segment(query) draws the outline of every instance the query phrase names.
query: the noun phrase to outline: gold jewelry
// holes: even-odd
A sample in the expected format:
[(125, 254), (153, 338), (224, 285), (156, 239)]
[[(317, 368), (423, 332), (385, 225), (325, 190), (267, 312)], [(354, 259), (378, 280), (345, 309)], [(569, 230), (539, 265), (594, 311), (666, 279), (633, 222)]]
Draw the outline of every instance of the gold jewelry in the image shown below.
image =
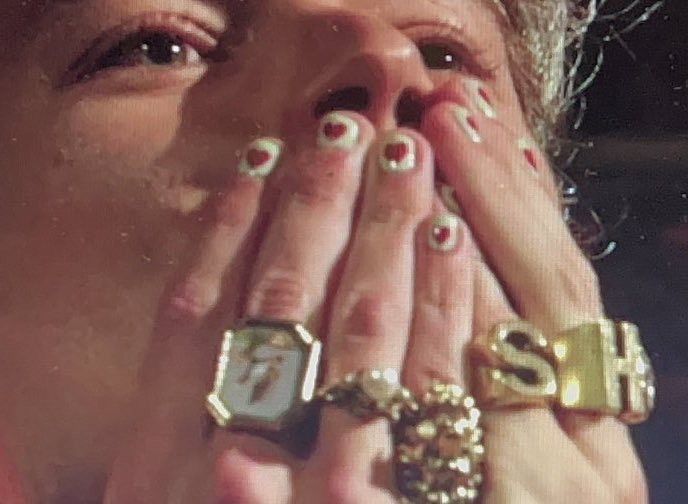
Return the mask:
[(402, 410), (417, 408), (415, 400), (409, 390), (400, 385), (397, 371), (393, 369), (375, 370), (364, 370), (346, 375), (343, 381), (318, 392), (318, 397), (322, 403), (337, 406), (366, 421), (379, 417), (383, 417), (395, 422), (399, 420)]
[(557, 379), (554, 367), (554, 361), (548, 341), (539, 330), (527, 322), (518, 320), (495, 325), (487, 336), (487, 340), (475, 344), (472, 349), (474, 355), (488, 361), (488, 365), (475, 365), (472, 389), (482, 408), (491, 409), (515, 406), (542, 407), (550, 407), (556, 398), (557, 389)]
[(268, 321), (248, 321), (241, 328), (225, 331), (218, 360), (214, 386), (206, 401), (208, 411), (220, 427), (226, 426), (278, 431), (293, 421), (303, 412), (305, 404), (311, 401), (314, 394), (321, 351), (321, 343), (300, 324)]
[[(476, 394), (484, 408), (496, 408), (510, 406), (554, 406), (567, 410), (616, 416), (625, 423), (639, 423), (646, 420), (654, 407), (655, 383), (651, 362), (641, 343), (637, 326), (630, 323), (604, 319), (561, 332), (551, 338), (547, 338), (533, 326), (523, 321), (509, 322), (497, 325), (489, 333), (486, 346), (474, 348), (474, 354), (493, 362), (476, 366), (474, 376)], [(485, 349), (492, 354), (486, 356)]]
[(397, 486), (403, 497), (402, 501), (408, 503), (468, 503), (477, 500), (482, 479), (482, 465), (484, 454), (482, 442), (482, 430), (479, 424), (481, 414), (471, 396), (466, 395), (458, 385), (434, 383), (422, 399), (417, 410), (405, 410), (401, 420), (395, 427), (395, 459)]
[(638, 327), (631, 323), (602, 320), (559, 333), (552, 340), (551, 345), (559, 366), (559, 402), (563, 408), (597, 412), (618, 416), (621, 421), (632, 424), (646, 421), (654, 407), (656, 390), (654, 374), (650, 360), (641, 342)]

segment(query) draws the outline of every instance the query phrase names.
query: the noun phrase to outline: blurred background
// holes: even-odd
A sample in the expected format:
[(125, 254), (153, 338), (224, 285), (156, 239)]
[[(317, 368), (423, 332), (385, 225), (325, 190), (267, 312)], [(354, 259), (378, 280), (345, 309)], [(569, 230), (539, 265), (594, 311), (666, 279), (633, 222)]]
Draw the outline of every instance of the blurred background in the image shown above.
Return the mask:
[[(608, 20), (595, 26), (590, 36), (587, 68), (594, 66), (600, 45), (604, 46), (604, 65), (593, 85), (586, 93), (587, 111), (574, 139), (582, 149), (567, 172), (579, 187), (582, 203), (596, 210), (607, 231), (610, 254), (595, 263), (600, 275), (608, 312), (614, 317), (630, 319), (638, 324), (654, 364), (658, 382), (658, 403), (656, 412), (649, 422), (635, 428), (633, 433), (649, 478), (653, 503), (672, 504), (688, 502), (688, 2), (684, 0), (668, 0), (646, 21), (625, 34), (624, 29), (653, 7), (655, 1), (644, 1), (612, 22)], [(629, 0), (610, 1), (603, 7), (606, 15), (629, 7)]]

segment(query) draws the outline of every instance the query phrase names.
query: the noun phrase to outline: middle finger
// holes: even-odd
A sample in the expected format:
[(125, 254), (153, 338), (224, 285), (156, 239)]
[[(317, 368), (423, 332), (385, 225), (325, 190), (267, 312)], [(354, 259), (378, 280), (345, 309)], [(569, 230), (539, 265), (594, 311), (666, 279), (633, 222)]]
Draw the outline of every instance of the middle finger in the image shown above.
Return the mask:
[[(360, 219), (333, 306), (327, 345), (328, 369), (325, 383), (335, 384), (351, 373), (366, 369), (387, 369), (400, 370), (405, 354), (411, 320), (414, 280), (414, 236), (418, 225), (430, 211), (433, 195), (433, 156), (427, 141), (415, 131), (403, 129), (386, 134), (371, 152)], [(391, 448), (388, 426), (383, 420), (365, 424), (345, 411), (325, 408), (322, 416), (320, 437), (313, 465), (318, 477), (311, 479), (325, 486), (319, 490), (332, 502), (388, 501), (379, 489), (389, 485), (389, 474), (375, 472), (374, 467), (384, 467), (373, 461), (389, 459)]]

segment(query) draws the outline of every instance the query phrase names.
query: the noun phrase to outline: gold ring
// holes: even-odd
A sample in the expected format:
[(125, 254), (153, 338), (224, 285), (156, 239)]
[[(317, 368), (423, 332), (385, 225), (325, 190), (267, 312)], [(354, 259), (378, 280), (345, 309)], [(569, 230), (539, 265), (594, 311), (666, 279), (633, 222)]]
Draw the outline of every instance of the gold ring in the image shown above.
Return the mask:
[(517, 321), (498, 324), (490, 332), (485, 343), (473, 346), (474, 368), (473, 389), (483, 409), (519, 406), (549, 406), (577, 412), (616, 416), (623, 422), (633, 424), (646, 421), (654, 407), (656, 388), (651, 362), (641, 342), (638, 327), (631, 323), (603, 319), (570, 329), (549, 337), (527, 322)]
[(238, 328), (225, 331), (218, 360), (213, 389), (206, 399), (207, 410), (219, 426), (275, 431), (281, 430), (301, 416), (305, 405), (313, 399), (322, 344), (299, 323), (254, 320), (246, 322)]
[(484, 448), (482, 444), (483, 431), (480, 426), (480, 411), (475, 405), (475, 400), (464, 392), (458, 385), (435, 383), (419, 402), (418, 409), (405, 411), (400, 422), (395, 427), (395, 459), (397, 487), (402, 495), (402, 501), (408, 503), (433, 503), (460, 504), (473, 502), (478, 498), (483, 478), (483, 468)]
[(381, 417), (396, 422), (400, 419), (402, 411), (416, 408), (415, 400), (409, 390), (400, 384), (397, 371), (393, 369), (382, 370), (372, 369), (349, 374), (340, 382), (325, 388), (318, 392), (318, 398), (324, 405), (332, 405), (342, 408), (356, 417), (366, 421)]

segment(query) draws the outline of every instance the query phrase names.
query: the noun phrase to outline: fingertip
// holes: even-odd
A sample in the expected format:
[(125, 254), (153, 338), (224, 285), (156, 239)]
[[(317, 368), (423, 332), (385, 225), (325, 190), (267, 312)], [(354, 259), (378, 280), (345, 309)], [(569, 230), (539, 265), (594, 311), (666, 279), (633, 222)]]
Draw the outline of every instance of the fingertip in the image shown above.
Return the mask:
[(269, 176), (275, 169), (281, 160), (282, 154), (285, 148), (285, 144), (281, 139), (276, 137), (267, 136), (258, 138), (249, 143), (244, 149), (238, 163), (237, 170), (239, 174), (257, 179), (263, 179)]
[(454, 119), (457, 108), (462, 106), (448, 101), (443, 101), (428, 108), (423, 116), (420, 131), (431, 139), (439, 132), (447, 131), (446, 130), (447, 125), (451, 124)]
[[(320, 139), (322, 139), (322, 135), (324, 129), (329, 124), (338, 125), (340, 121), (346, 124), (354, 124), (357, 131), (357, 144), (364, 145), (370, 144), (373, 140), (376, 134), (376, 130), (373, 124), (363, 115), (356, 112), (345, 110), (337, 110), (325, 114), (320, 120), (319, 125)], [(326, 135), (325, 145), (327, 145), (332, 141), (332, 137), (338, 138), (341, 132), (334, 129), (329, 137), (329, 143)]]

